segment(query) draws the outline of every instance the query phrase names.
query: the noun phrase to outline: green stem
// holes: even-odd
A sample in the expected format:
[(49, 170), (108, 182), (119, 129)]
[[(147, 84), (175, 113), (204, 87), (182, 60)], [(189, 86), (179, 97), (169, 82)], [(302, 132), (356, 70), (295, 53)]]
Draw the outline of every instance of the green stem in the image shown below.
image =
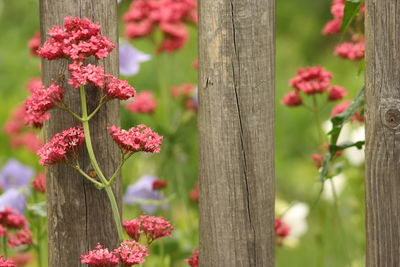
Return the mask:
[(317, 99), (315, 95), (312, 96), (313, 104), (313, 110), (314, 112), (316, 125), (319, 139), (319, 144), (322, 144), (324, 139), (321, 130), (320, 112), (319, 112), (320, 110), (318, 106), (318, 104)]
[(123, 240), (123, 232), (121, 218), (119, 212), (118, 206), (114, 195), (110, 186), (107, 180), (101, 170), (95, 156), (91, 139), (86, 100), (86, 92), (84, 86), (81, 86), (80, 89), (81, 100), (82, 114), (82, 122), (84, 130), (85, 142), (89, 157), (92, 165), (97, 174), (105, 188), (108, 197), (110, 201), (111, 206), (113, 213), (114, 220), (116, 225), (120, 242), (124, 241)]
[[(37, 257), (37, 261), (38, 267), (42, 267), (43, 266), (42, 247), (42, 228), (41, 219), (38, 215), (37, 217), (36, 226), (36, 237), (37, 245), (35, 246)], [(35, 203), (38, 203), (37, 194), (38, 194), (35, 190), (33, 194), (33, 195)]]
[(90, 120), (100, 109), (102, 107), (108, 102), (106, 101), (105, 101), (102, 99), (99, 104), (96, 108), (87, 118), (87, 120)]
[(101, 189), (105, 187), (105, 185), (104, 184), (97, 181), (84, 172), (79, 166), (77, 166), (69, 165), (73, 168), (79, 172), (83, 177), (87, 179), (91, 182), (95, 184), (97, 188)]
[(57, 105), (58, 108), (67, 112), (80, 121), (82, 121), (82, 118), (71, 110), (70, 108), (63, 103), (62, 102), (63, 106), (59, 105)]
[(342, 222), (340, 213), (339, 208), (338, 196), (337, 193), (333, 179), (329, 179), (331, 184), (333, 197), (334, 199), (334, 211), (336, 214), (336, 218), (338, 223), (338, 227), (343, 240), (343, 245), (342, 247), (345, 255), (346, 261), (347, 259), (348, 266), (351, 266), (351, 260), (349, 255), (348, 252), (349, 251), (347, 247), (346, 238), (346, 233), (345, 235), (344, 227)]

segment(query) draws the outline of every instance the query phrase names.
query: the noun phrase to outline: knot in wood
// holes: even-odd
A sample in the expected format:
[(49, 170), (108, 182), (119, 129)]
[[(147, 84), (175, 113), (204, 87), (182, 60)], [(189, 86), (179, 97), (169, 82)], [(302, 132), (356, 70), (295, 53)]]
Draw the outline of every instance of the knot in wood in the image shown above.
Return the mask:
[(400, 111), (397, 109), (389, 109), (385, 114), (385, 121), (387, 126), (391, 128), (396, 128), (400, 123)]

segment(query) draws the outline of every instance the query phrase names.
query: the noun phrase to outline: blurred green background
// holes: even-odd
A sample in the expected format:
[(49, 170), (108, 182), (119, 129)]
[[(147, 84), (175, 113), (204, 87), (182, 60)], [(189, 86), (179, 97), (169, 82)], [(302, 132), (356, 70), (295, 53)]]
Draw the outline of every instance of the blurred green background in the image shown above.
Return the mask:
[[(330, 18), (330, 1), (313, 1), (305, 0), (289, 1), (277, 0), (276, 25), (276, 164), (277, 198), (288, 203), (299, 201), (307, 203), (311, 206), (318, 194), (317, 171), (310, 158), (318, 145), (313, 114), (303, 109), (292, 109), (281, 105), (280, 100), (285, 93), (289, 91), (288, 80), (294, 76), (297, 68), (313, 65), (320, 65), (334, 73), (333, 84), (344, 86), (349, 92), (349, 98), (353, 97), (358, 89), (363, 83), (363, 76), (357, 74), (358, 66), (353, 62), (343, 60), (333, 55), (333, 49), (340, 40), (340, 36), (332, 37), (321, 36), (322, 27)], [(346, 187), (340, 196), (338, 208), (332, 203), (321, 200), (307, 218), (308, 230), (296, 247), (276, 247), (277, 265), (282, 267), (297, 266), (317, 267), (364, 266), (364, 217), (363, 172), (358, 168), (347, 168), (345, 172), (347, 179)], [(190, 255), (190, 251), (197, 248), (197, 205), (189, 200), (188, 191), (193, 188), (197, 178), (197, 140), (195, 119), (190, 121), (173, 136), (164, 132), (165, 138), (163, 151), (160, 155), (148, 157), (140, 156), (130, 161), (123, 171), (125, 187), (136, 180), (143, 174), (155, 174), (170, 181), (166, 194), (174, 199), (170, 203), (171, 209), (160, 214), (172, 219), (175, 229), (174, 238), (164, 243), (165, 255), (169, 254), (175, 263), (173, 266), (184, 266), (182, 260)], [(0, 125), (4, 125), (13, 107), (22, 102), (27, 96), (25, 87), (30, 77), (40, 76), (38, 65), (41, 60), (30, 56), (27, 42), (39, 28), (38, 0), (0, 0), (0, 95), (1, 99), (0, 114)], [(149, 40), (134, 41), (135, 46), (146, 53), (153, 54), (153, 60), (142, 64), (140, 73), (128, 80), (138, 90), (155, 90), (161, 110), (171, 107), (169, 113), (157, 112), (153, 115), (136, 115), (122, 111), (122, 124), (125, 128), (140, 123), (146, 124), (161, 132), (172, 125), (173, 120), (169, 118), (165, 119), (166, 114), (172, 118), (180, 115), (182, 111), (164, 91), (159, 90), (160, 86), (168, 90), (169, 86), (187, 83), (196, 83), (198, 73), (190, 66), (197, 57), (197, 44), (196, 29), (192, 27), (190, 40), (183, 50), (171, 55), (162, 55), (155, 59), (154, 46)], [(33, 158), (30, 153), (24, 150), (15, 150), (10, 147), (8, 137), (0, 132), (0, 166), (4, 164), (8, 158), (14, 157), (26, 164), (38, 167), (37, 158)], [(141, 213), (137, 208), (127, 207), (124, 216), (131, 217)], [(145, 266), (169, 266), (156, 257)], [(126, 11), (130, 1), (124, 0), (119, 7), (120, 14)], [(328, 106), (323, 112), (323, 117), (328, 119), (330, 111)]]

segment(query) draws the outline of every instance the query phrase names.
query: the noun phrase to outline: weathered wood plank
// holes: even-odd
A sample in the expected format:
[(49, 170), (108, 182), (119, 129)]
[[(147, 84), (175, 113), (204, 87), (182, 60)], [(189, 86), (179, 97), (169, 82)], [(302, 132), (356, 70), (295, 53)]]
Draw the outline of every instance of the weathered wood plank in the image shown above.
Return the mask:
[(200, 65), (199, 84), (200, 103), (199, 116), (200, 150), (200, 265), (204, 267), (265, 266), (274, 266), (274, 96), (275, 20), (275, 0), (201, 0), (200, 5), (199, 61)]
[(398, 17), (400, 13), (400, 0), (367, 0), (366, 5), (366, 192), (367, 262), (367, 267), (387, 267), (400, 266), (400, 126), (400, 21)]
[[(74, 170), (61, 164), (48, 168), (47, 175), (48, 215), (49, 247), (49, 266), (87, 266), (80, 263), (80, 255), (95, 247), (98, 242), (112, 248), (117, 246), (118, 238), (109, 202), (105, 192), (97, 190), (93, 185), (87, 182)], [(64, 16), (72, 16), (87, 17), (102, 26), (102, 33), (108, 37), (117, 45), (118, 40), (117, 21), (117, 0), (72, 0), (68, 1), (48, 0), (40, 0), (41, 35), (46, 37), (46, 33), (53, 25), (62, 25)], [(106, 126), (119, 124), (119, 105), (117, 101), (112, 101), (90, 121), (91, 131), (96, 155), (105, 174), (110, 177), (120, 160), (119, 151), (107, 133)], [(48, 140), (54, 134), (69, 127), (77, 125), (79, 122), (66, 113), (56, 110), (51, 113), (52, 118), (46, 126), (46, 136)], [(55, 80), (63, 73), (68, 78), (68, 60), (42, 60), (43, 80), (46, 85)], [(79, 89), (73, 89), (64, 81), (64, 87), (66, 91), (66, 102), (76, 112), (80, 115), (80, 100)], [(118, 75), (118, 53), (116, 48), (107, 59), (96, 62), (105, 67), (106, 72), (114, 75)], [(88, 90), (89, 113), (98, 103), (98, 90), (93, 88)], [(90, 162), (87, 154), (82, 147), (81, 165), (85, 170), (90, 169)], [(120, 185), (119, 180), (113, 189), (118, 199), (120, 194)]]

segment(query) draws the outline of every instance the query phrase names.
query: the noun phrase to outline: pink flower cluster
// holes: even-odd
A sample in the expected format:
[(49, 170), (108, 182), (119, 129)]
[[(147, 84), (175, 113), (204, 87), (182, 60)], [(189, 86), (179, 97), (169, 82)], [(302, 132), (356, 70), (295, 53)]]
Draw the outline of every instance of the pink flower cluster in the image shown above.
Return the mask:
[(124, 241), (119, 248), (118, 248), (113, 252), (117, 255), (119, 255), (120, 262), (125, 266), (130, 266), (138, 264), (145, 262), (145, 257), (149, 255), (147, 251), (148, 249), (147, 247), (135, 241)]
[(117, 266), (120, 262), (124, 266), (128, 267), (139, 264), (145, 262), (145, 257), (149, 255), (147, 251), (147, 247), (135, 241), (124, 241), (120, 246), (112, 252), (100, 245), (97, 245), (95, 250), (93, 250), (86, 254), (81, 256), (81, 262), (90, 265), (88, 266), (103, 267), (108, 267)]
[(139, 93), (138, 93), (135, 98), (126, 105), (126, 109), (134, 113), (153, 113), (155, 110), (157, 106), (157, 101), (155, 100), (153, 92), (149, 91), (143, 91)]
[(365, 42), (364, 37), (360, 37), (360, 38), (353, 37), (351, 42), (345, 42), (341, 44), (338, 45), (335, 49), (335, 54), (345, 59), (353, 60), (359, 60), (364, 58), (365, 54)]
[(36, 153), (41, 146), (43, 145), (43, 141), (39, 138), (36, 130), (26, 127), (25, 121), (26, 113), (25, 108), (22, 104), (22, 106), (16, 108), (12, 113), (10, 117), (7, 121), (4, 126), (4, 131), (10, 138), (11, 146), (14, 148), (24, 147), (33, 153)]
[(32, 89), (32, 94), (25, 102), (25, 122), (29, 125), (37, 127), (41, 127), (44, 121), (48, 120), (50, 118), (50, 114), (47, 113), (47, 111), (54, 107), (56, 104), (61, 103), (64, 93), (61, 89), (61, 86), (52, 83), (48, 88), (44, 87), (46, 86), (38, 87)]
[(314, 66), (301, 69), (297, 70), (297, 76), (293, 78), (289, 81), (290, 86), (294, 87), (294, 90), (285, 95), (282, 100), (281, 103), (288, 106), (298, 106), (303, 104), (302, 97), (301, 99), (300, 92), (301, 92), (307, 95), (322, 94), (320, 93), (328, 92), (328, 101), (335, 101), (341, 99), (348, 94), (343, 87), (329, 85), (333, 75), (320, 66)]
[(184, 261), (189, 264), (190, 267), (198, 267), (199, 265), (199, 251), (194, 250), (192, 251), (192, 255), (189, 259), (185, 259)]
[(44, 166), (52, 165), (59, 162), (68, 160), (68, 153), (73, 153), (75, 157), (79, 148), (81, 147), (85, 139), (84, 134), (83, 128), (79, 125), (78, 127), (70, 128), (59, 133), (54, 135), (53, 138), (40, 149), (37, 154), (40, 156), (40, 164)]
[(32, 243), (32, 234), (28, 226), (28, 222), (26, 218), (12, 209), (7, 207), (5, 210), (0, 212), (0, 236), (7, 237), (9, 247), (14, 248), (23, 245), (28, 245)]
[(119, 261), (117, 257), (111, 252), (106, 248), (105, 247), (104, 249), (102, 245), (97, 245), (95, 250), (89, 251), (89, 253), (81, 256), (81, 262), (90, 265), (88, 266), (103, 267), (109, 267), (118, 265)]
[(78, 17), (66, 17), (64, 20), (64, 27), (55, 26), (47, 32), (50, 37), (38, 51), (39, 56), (50, 60), (60, 58), (70, 58), (74, 60), (83, 60), (93, 55), (98, 59), (107, 57), (110, 52), (115, 48), (115, 45), (106, 37), (100, 34), (100, 26), (86, 18), (82, 19)]
[(197, 23), (197, 4), (195, 0), (135, 0), (132, 3), (128, 12), (124, 15), (125, 27), (125, 34), (132, 39), (149, 35), (156, 30), (156, 25), (163, 32), (164, 38), (158, 50), (172, 52), (184, 46), (188, 38), (188, 31), (185, 26), (185, 22), (192, 22)]
[(105, 74), (103, 67), (99, 66), (95, 66), (91, 64), (85, 65), (81, 62), (76, 61), (69, 65), (69, 70), (71, 74), (71, 77), (68, 81), (69, 84), (75, 88), (78, 88), (85, 85), (89, 84), (93, 84), (103, 92), (109, 99), (113, 99), (126, 100), (135, 96), (136, 92), (134, 88), (130, 86), (128, 82), (124, 80), (120, 80), (112, 75)]
[(341, 26), (344, 13), (345, 4), (345, 0), (333, 0), (332, 3), (331, 9), (330, 11), (333, 17), (333, 19), (327, 23), (324, 27), (323, 32), (324, 35), (335, 34), (340, 32), (340, 28)]
[(135, 241), (139, 241), (142, 234), (146, 237), (147, 243), (150, 244), (155, 240), (163, 237), (170, 236), (173, 228), (169, 222), (162, 217), (148, 216), (143, 215), (138, 219), (134, 219), (129, 221), (125, 221), (123, 224), (125, 230), (131, 238), (135, 240)]
[(133, 153), (141, 151), (146, 152), (155, 153), (159, 153), (162, 142), (163, 137), (154, 132), (148, 127), (144, 125), (139, 125), (128, 130), (123, 130), (118, 127), (114, 126), (108, 127), (109, 132), (113, 139), (124, 151), (124, 153)]
[(28, 42), (28, 46), (30, 49), (31, 55), (34, 56), (38, 56), (38, 52), (37, 50), (39, 49), (41, 40), (40, 39), (40, 33), (38, 32), (36, 32), (34, 36)]
[(11, 260), (7, 259), (2, 255), (0, 255), (0, 267), (16, 267), (15, 263)]
[[(354, 60), (359, 60), (364, 58), (365, 54), (365, 46), (364, 37), (358, 38), (353, 35), (352, 42), (345, 42), (338, 45), (335, 49), (335, 54), (345, 59)], [(331, 7), (331, 13), (334, 18), (324, 26), (323, 33), (325, 35), (335, 34), (340, 33), (343, 18), (344, 14), (345, 4), (346, 0), (333, 0)], [(361, 9), (361, 14), (364, 15), (365, 11), (365, 7), (363, 3)]]
[(42, 172), (40, 172), (32, 182), (33, 187), (36, 192), (41, 193), (45, 193), (46, 189), (46, 187), (45, 174)]

